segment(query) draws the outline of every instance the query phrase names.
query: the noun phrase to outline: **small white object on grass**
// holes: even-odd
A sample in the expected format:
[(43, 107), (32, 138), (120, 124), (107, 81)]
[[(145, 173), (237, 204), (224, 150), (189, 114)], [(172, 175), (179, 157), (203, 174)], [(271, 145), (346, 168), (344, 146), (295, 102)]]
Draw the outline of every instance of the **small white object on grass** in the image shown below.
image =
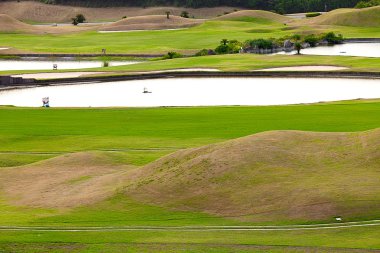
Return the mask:
[(342, 221), (342, 219), (343, 218), (339, 217), (334, 218), (337, 220), (335, 221)]

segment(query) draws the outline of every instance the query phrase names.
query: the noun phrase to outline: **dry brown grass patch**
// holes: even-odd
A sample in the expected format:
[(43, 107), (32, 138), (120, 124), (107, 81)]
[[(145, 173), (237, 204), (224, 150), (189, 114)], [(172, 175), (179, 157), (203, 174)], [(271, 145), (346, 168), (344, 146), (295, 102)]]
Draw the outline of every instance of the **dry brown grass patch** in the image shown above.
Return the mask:
[(111, 196), (123, 185), (129, 167), (117, 166), (113, 165), (103, 153), (82, 153), (70, 154), (51, 159), (31, 165), (15, 168), (3, 169), (0, 173), (0, 182), (1, 190), (10, 201), (13, 204), (37, 207), (62, 208), (68, 208), (95, 203)]

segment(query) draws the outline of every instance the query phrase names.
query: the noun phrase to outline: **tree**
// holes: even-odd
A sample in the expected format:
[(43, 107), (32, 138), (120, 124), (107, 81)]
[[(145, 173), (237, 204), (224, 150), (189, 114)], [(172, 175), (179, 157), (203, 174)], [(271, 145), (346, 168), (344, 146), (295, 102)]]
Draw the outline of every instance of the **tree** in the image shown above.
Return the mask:
[(300, 52), (302, 48), (302, 44), (300, 42), (296, 42), (294, 46), (297, 51), (297, 54), (300, 55)]
[(167, 20), (168, 19), (170, 19), (170, 11), (166, 11)]
[(227, 40), (229, 39), (222, 39), (221, 41), (221, 45), (222, 43), (225, 47), (229, 41)]

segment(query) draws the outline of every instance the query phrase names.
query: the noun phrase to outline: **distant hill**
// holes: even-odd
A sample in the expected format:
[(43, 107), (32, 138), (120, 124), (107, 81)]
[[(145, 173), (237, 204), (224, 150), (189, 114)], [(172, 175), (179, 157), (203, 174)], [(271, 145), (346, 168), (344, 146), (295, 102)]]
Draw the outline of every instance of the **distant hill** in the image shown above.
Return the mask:
[(65, 4), (93, 7), (116, 6), (177, 6), (197, 8), (204, 7), (231, 6), (255, 9), (272, 10), (281, 13), (290, 13), (316, 11), (324, 11), (339, 8), (353, 7), (361, 0), (281, 0), (235, 0), (161, 0), (88, 0), (41, 0), (42, 2), (54, 4)]

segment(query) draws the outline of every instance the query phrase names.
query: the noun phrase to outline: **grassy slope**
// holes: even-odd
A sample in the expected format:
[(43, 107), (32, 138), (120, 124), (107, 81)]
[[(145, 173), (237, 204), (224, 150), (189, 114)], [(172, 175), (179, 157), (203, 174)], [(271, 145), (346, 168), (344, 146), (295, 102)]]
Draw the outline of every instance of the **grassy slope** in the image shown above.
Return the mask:
[(244, 41), (248, 39), (259, 38), (281, 37), (285, 35), (297, 33), (311, 32), (318, 33), (328, 31), (332, 31), (343, 33), (345, 37), (349, 38), (354, 37), (380, 37), (380, 28), (376, 27), (353, 27), (321, 25), (314, 26), (309, 24), (301, 25), (295, 23), (293, 28), (291, 23), (287, 26), (281, 23), (273, 22), (271, 20), (258, 18), (247, 18), (241, 17), (236, 21), (226, 20), (228, 21), (211, 20), (199, 26), (184, 30), (168, 31), (146, 31), (122, 33), (111, 33), (105, 34), (94, 32), (86, 32), (62, 35), (46, 35), (18, 34), (0, 33), (1, 46), (6, 47), (11, 47), (28, 52), (71, 53), (100, 53), (102, 48), (107, 48), (107, 53), (165, 53), (172, 50), (184, 52), (194, 52), (204, 48), (214, 48), (218, 45), (220, 40), (224, 38)]
[[(4, 107), (0, 108), (0, 137), (2, 151), (70, 151), (115, 148), (180, 147), (195, 146), (243, 136), (263, 131), (277, 129), (292, 129), (322, 131), (359, 131), (380, 127), (379, 113), (380, 103), (377, 101), (367, 102), (345, 102), (326, 104), (287, 106), (253, 107), (170, 108), (134, 109), (37, 109)], [(0, 247), (12, 247), (11, 242), (27, 243), (33, 242), (37, 244), (20, 244), (21, 252), (35, 252), (32, 247), (45, 247), (39, 243), (56, 242), (67, 242), (72, 247), (79, 245), (89, 248), (88, 252), (96, 252), (105, 247), (105, 242), (123, 243), (127, 242), (156, 243), (171, 243), (176, 242), (228, 244), (297, 245), (378, 248), (379, 229), (367, 228), (345, 229), (338, 233), (334, 230), (328, 231), (311, 231), (306, 233), (270, 232), (236, 232), (175, 233), (167, 232), (141, 233), (137, 232), (123, 233), (106, 233), (6, 232), (1, 232), (0, 240), (5, 244)], [(11, 206), (2, 201), (0, 208), (0, 222), (4, 225), (16, 224), (45, 225), (153, 225), (167, 224), (171, 225), (192, 224), (231, 224), (231, 221), (218, 218), (199, 213), (175, 212), (155, 207), (140, 204), (116, 195), (115, 198), (95, 205), (76, 209), (68, 213), (50, 209), (23, 208)], [(145, 152), (141, 151), (137, 157), (133, 152), (125, 151), (126, 159), (121, 155), (119, 163), (128, 163), (132, 161), (138, 164), (143, 164), (156, 157), (162, 156), (166, 151), (159, 154), (153, 152), (150, 159), (145, 157)], [(352, 238), (349, 244), (339, 243), (339, 238)], [(200, 246), (194, 252), (203, 252), (207, 246)], [(229, 246), (215, 246), (227, 252)], [(125, 246), (116, 246), (111, 247), (123, 248)]]
[[(380, 72), (380, 58), (375, 58), (340, 56), (323, 56), (301, 55), (266, 55), (244, 54), (236, 54), (234, 55), (223, 55), (183, 58), (168, 60), (163, 60), (147, 61), (142, 63), (130, 65), (102, 68), (98, 68), (74, 70), (60, 70), (56, 71), (50, 70), (42, 72), (60, 72), (81, 71), (110, 72), (103, 74), (98, 74), (99, 76), (127, 74), (133, 72), (155, 71), (162, 70), (189, 68), (214, 68), (223, 71), (247, 71), (278, 67), (291, 66), (304, 66), (313, 65), (340, 66), (350, 68), (345, 71), (359, 71)], [(42, 70), (26, 71), (0, 71), (1, 74), (39, 73)]]
[(328, 13), (306, 21), (305, 23), (317, 24), (324, 25), (338, 25), (342, 26), (373, 27), (378, 27), (380, 24), (380, 9), (379, 5), (374, 7), (361, 9), (340, 9), (332, 11)]
[[(226, 55), (210, 56), (186, 58), (148, 62), (134, 65), (111, 67), (107, 68), (106, 71), (128, 72), (133, 71), (149, 71), (170, 69), (183, 68), (215, 68), (224, 71), (246, 71), (287, 66), (328, 65), (335, 65), (349, 68), (355, 71), (380, 71), (380, 58), (374, 58), (357, 57), (327, 56), (295, 55), (268, 55), (238, 54), (236, 55)], [(97, 71), (101, 71), (105, 68), (97, 69)]]
[(302, 221), (321, 220), (334, 222), (334, 217), (341, 216), (346, 220), (351, 218), (372, 219), (379, 217), (380, 193), (378, 176), (379, 159), (380, 129), (357, 133), (325, 133), (290, 131), (271, 131), (198, 148), (179, 151), (133, 172), (137, 175), (127, 190), (130, 195), (145, 202), (186, 210), (200, 210), (204, 212), (246, 221)]

